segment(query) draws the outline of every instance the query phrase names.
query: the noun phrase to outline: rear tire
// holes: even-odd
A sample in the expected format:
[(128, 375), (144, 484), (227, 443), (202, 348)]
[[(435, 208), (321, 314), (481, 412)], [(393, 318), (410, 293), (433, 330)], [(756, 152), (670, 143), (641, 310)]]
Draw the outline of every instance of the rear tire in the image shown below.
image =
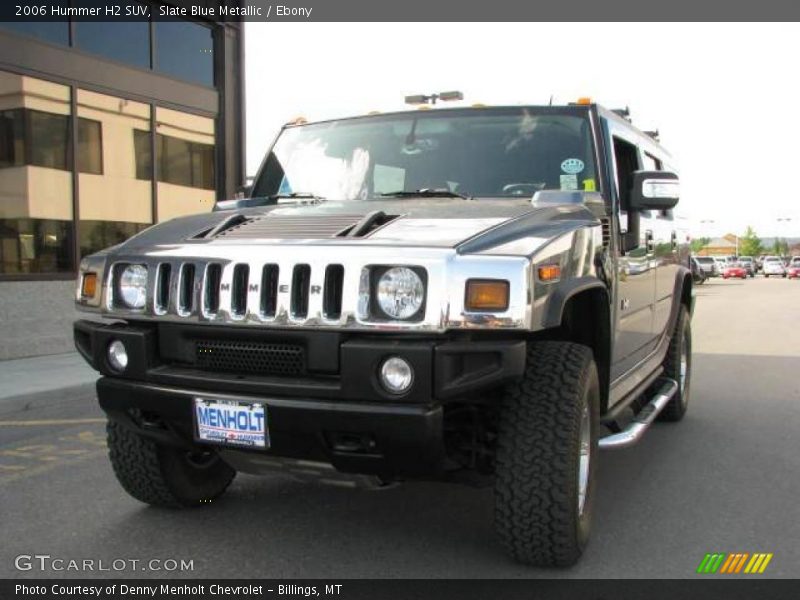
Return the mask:
[(110, 461), (117, 479), (128, 494), (142, 502), (156, 506), (175, 508), (197, 506), (209, 503), (223, 494), (234, 478), (236, 471), (222, 461), (216, 453), (200, 451), (194, 454), (181, 449), (159, 444), (139, 435), (129, 428), (110, 419), (107, 424), (107, 439)]
[(691, 373), (692, 356), (691, 351), (691, 325), (688, 311), (685, 306), (681, 305), (676, 325), (663, 366), (665, 376), (675, 380), (678, 384), (678, 390), (667, 405), (658, 416), (658, 420), (675, 422), (681, 420), (687, 411), (690, 395)]
[(522, 379), (508, 387), (504, 396), (498, 428), (495, 491), (495, 528), (502, 542), (513, 558), (524, 564), (547, 567), (573, 565), (581, 555), (588, 541), (591, 522), (598, 452), (598, 418), (600, 391), (597, 372), (591, 349), (581, 345), (562, 342), (540, 342), (529, 344), (525, 373)]

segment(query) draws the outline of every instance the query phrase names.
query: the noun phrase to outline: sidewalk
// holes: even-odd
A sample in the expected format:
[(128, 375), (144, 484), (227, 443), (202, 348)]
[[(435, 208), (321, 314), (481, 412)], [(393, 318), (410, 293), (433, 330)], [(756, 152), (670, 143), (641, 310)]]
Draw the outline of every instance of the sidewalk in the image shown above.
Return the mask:
[(76, 351), (70, 353), (11, 360), (0, 362), (0, 416), (52, 405), (74, 402), (77, 397), (94, 397), (94, 384), (99, 375), (84, 360)]

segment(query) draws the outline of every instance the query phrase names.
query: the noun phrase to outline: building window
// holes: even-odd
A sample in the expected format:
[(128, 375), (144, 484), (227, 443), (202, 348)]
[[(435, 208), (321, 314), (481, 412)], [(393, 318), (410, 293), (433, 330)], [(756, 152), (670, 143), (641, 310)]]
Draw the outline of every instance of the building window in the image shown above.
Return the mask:
[(102, 141), (102, 132), (101, 123), (98, 121), (78, 117), (78, 142), (77, 159), (79, 172), (92, 174), (103, 175)]
[(14, 109), (0, 112), (0, 168), (7, 167), (21, 166), (25, 163), (24, 150), (24, 138), (23, 115), (22, 109)]
[[(26, 165), (65, 170), (69, 170), (70, 142), (70, 116), (36, 110), (18, 108), (0, 112), (0, 168), (22, 166)], [(100, 122), (79, 118), (78, 123), (79, 144), (77, 157), (79, 171), (90, 173), (102, 173), (102, 138)]]
[[(214, 145), (189, 141), (168, 135), (156, 134), (156, 153), (158, 164), (158, 181), (171, 184), (210, 190), (215, 190), (214, 161)], [(136, 149), (136, 176), (140, 179), (151, 179), (150, 143), (149, 132), (137, 130), (134, 134), (134, 142)]]
[(211, 28), (188, 21), (154, 21), (154, 68), (161, 73), (210, 87), (214, 85), (213, 68), (213, 32)]
[[(74, 46), (80, 49), (120, 62), (146, 69), (150, 69), (150, 29), (148, 21), (131, 21), (97, 22), (74, 20), (75, 29)], [(140, 10), (141, 3), (130, 1), (118, 3), (124, 15), (126, 7), (133, 7), (133, 10)]]
[(134, 129), (133, 133), (134, 139), (134, 145), (136, 172), (136, 178), (142, 180), (148, 180), (152, 179), (152, 163), (151, 140), (151, 136), (149, 131)]
[(121, 243), (148, 227), (148, 224), (116, 221), (95, 221), (82, 219), (79, 224), (79, 243), (81, 256), (86, 256), (104, 249)]
[(1, 218), (0, 223), (0, 274), (50, 273), (72, 272), (72, 221), (44, 219), (22, 218), (11, 219)]
[(25, 109), (25, 116), (27, 117), (25, 143), (28, 154), (26, 164), (63, 170), (68, 168), (69, 126), (69, 117), (65, 115), (55, 114), (39, 111)]
[(51, 22), (42, 20), (42, 21), (25, 22), (13, 21), (0, 21), (0, 27), (18, 33), (35, 37), (48, 42), (64, 45), (69, 45), (69, 24), (65, 21), (55, 21)]

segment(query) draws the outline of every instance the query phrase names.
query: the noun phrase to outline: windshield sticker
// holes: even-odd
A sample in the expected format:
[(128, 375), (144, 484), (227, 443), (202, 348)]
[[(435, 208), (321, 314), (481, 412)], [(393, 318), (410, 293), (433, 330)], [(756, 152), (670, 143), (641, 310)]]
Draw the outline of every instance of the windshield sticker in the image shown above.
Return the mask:
[(568, 158), (561, 163), (561, 169), (564, 173), (571, 174), (578, 174), (584, 170), (584, 162), (577, 158)]
[(561, 174), (560, 177), (560, 190), (578, 190), (578, 184), (577, 175), (573, 174)]
[(596, 184), (594, 179), (593, 178), (583, 179), (583, 190), (589, 192), (595, 192), (596, 190)]

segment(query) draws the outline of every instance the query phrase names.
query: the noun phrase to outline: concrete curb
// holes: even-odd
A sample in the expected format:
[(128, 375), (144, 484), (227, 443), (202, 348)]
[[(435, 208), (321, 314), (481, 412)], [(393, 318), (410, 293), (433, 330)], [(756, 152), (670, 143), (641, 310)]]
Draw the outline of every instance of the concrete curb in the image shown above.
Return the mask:
[(85, 404), (96, 405), (96, 392), (95, 381), (87, 383), (4, 398), (0, 402), (0, 417), (17, 416), (21, 414), (47, 408), (69, 406), (77, 406)]

